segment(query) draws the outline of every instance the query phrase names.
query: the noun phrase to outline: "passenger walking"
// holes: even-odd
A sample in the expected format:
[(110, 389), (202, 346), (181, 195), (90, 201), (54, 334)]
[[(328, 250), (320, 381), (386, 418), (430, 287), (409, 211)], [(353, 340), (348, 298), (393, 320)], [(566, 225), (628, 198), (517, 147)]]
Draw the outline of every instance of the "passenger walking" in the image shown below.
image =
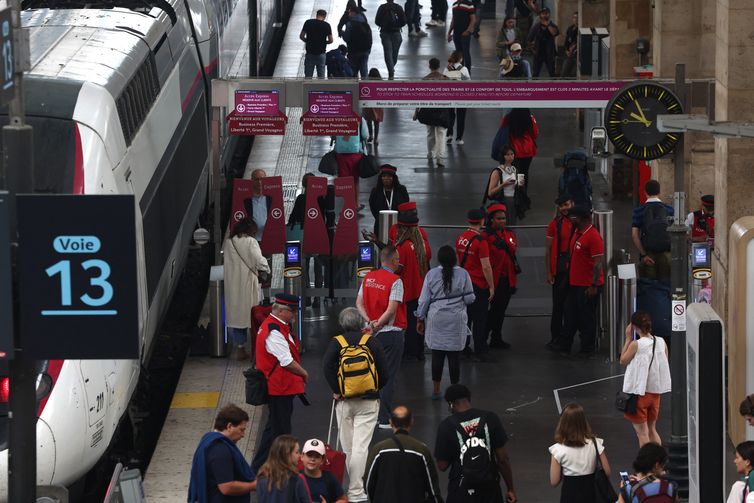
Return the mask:
[(229, 404), (220, 409), (215, 419), (213, 431), (204, 434), (193, 456), (187, 502), (194, 503), (250, 502), (250, 494), (256, 487), (253, 474), (243, 455), (236, 445), (238, 441), (244, 437), (248, 425), (249, 417), (246, 412), (235, 405)]
[[(464, 56), (461, 51), (457, 50), (449, 55), (448, 63), (443, 71), (443, 75), (450, 80), (470, 80), (469, 70), (464, 65)], [(447, 138), (446, 143), (452, 145), (453, 139), (454, 123), (456, 130), (456, 145), (464, 145), (463, 135), (465, 130), (466, 108), (450, 108), (450, 115), (449, 126), (446, 134)]]
[(269, 456), (258, 471), (257, 488), (257, 502), (262, 503), (311, 503), (312, 499), (303, 475), (299, 473), (297, 465), (301, 455), (299, 444), (296, 438), (288, 434), (284, 434), (275, 438), (269, 449)]
[(225, 294), (225, 325), (230, 329), (233, 346), (231, 357), (238, 360), (248, 360), (249, 356), (246, 350), (248, 330), (251, 325), (250, 311), (253, 307), (260, 304), (261, 298), (261, 288), (258, 276), (260, 272), (266, 273), (270, 271), (267, 261), (263, 255), (257, 241), (254, 237), (257, 231), (256, 224), (250, 219), (245, 217), (234, 225), (230, 235), (223, 244), (223, 253), (224, 261), (223, 274)]
[(675, 482), (662, 479), (666, 475), (665, 467), (668, 461), (667, 451), (659, 444), (650, 442), (640, 448), (633, 463), (635, 473), (629, 476), (629, 482), (621, 481), (618, 503), (639, 503), (649, 497), (654, 501), (665, 503), (673, 503), (678, 501), (678, 488)]
[(472, 64), (470, 50), (470, 40), (476, 21), (476, 9), (473, 0), (455, 0), (452, 7), (451, 22), (449, 27), (447, 36), (448, 42), (453, 42), (455, 47), (455, 51), (461, 52), (463, 61), (470, 72)]
[(517, 239), (515, 233), (506, 229), (508, 212), (505, 205), (498, 203), (494, 203), (487, 208), (488, 224), (484, 236), (488, 243), (490, 251), (490, 260), (492, 267), (495, 284), (495, 294), (491, 302), (487, 319), (486, 332), (490, 334), (489, 348), (510, 349), (510, 344), (502, 339), (502, 330), (506, 311), (512, 295), (516, 292), (517, 274), (521, 271), (516, 257), (517, 249)]
[(547, 67), (549, 78), (556, 78), (557, 76), (555, 69), (555, 57), (557, 52), (555, 39), (560, 34), (558, 26), (550, 20), (550, 9), (544, 6), (539, 13), (539, 20), (533, 24), (529, 32), (527, 39), (529, 46), (534, 52), (533, 68), (533, 76), (538, 79), (543, 63)]
[(530, 64), (528, 60), (522, 58), (522, 46), (517, 42), (510, 46), (510, 55), (503, 58), (500, 62), (500, 69), (498, 79), (503, 80), (519, 80), (523, 79), (532, 80), (532, 72)]
[(447, 0), (431, 0), (431, 20), (424, 25), (430, 28), (437, 27), (444, 27), (446, 23), (447, 14), (448, 6)]
[(661, 190), (659, 182), (655, 180), (648, 180), (645, 185), (646, 202), (633, 210), (632, 219), (632, 240), (639, 253), (639, 262), (638, 270), (640, 278), (669, 282), (671, 276), (670, 255), (670, 236), (667, 229), (674, 214), (674, 208), (662, 202), (659, 197)]
[(375, 220), (373, 230), (375, 237), (378, 231), (380, 211), (387, 210), (396, 210), (402, 204), (408, 202), (410, 198), (406, 187), (400, 183), (397, 173), (397, 168), (389, 164), (383, 164), (380, 168), (380, 172), (375, 186), (370, 193), (369, 202), (370, 210)]
[(526, 210), (530, 209), (531, 201), (528, 195), (528, 190), (531, 186), (530, 167), (533, 159), (537, 153), (537, 145), (536, 140), (538, 136), (539, 132), (536, 120), (528, 108), (514, 108), (502, 118), (501, 127), (507, 126), (509, 130), (509, 141), (514, 150), (516, 156), (515, 165), (519, 174), (523, 174), (526, 182), (522, 191)]
[[(368, 133), (367, 143), (379, 144), (378, 138), (380, 129), (380, 124), (384, 119), (384, 108), (365, 108), (362, 109), (362, 113), (367, 125)], [(370, 80), (382, 80), (382, 76), (377, 68), (371, 68), (368, 75)]]
[(522, 39), (520, 31), (517, 27), (517, 19), (513, 16), (506, 16), (497, 36), (496, 43), (497, 59), (500, 60), (511, 54), (511, 46), (515, 43), (521, 43)]
[(474, 302), (467, 307), (467, 316), (472, 329), (472, 336), (475, 359), (485, 362), (495, 360), (489, 354), (489, 347), (487, 343), (487, 318), (490, 302), (495, 297), (495, 287), (490, 257), (489, 245), (482, 233), (482, 227), (486, 216), (484, 211), (480, 209), (472, 209), (467, 214), (468, 227), (456, 240), (456, 253), (459, 265), (468, 272), (472, 283), (474, 295)]
[[(515, 503), (517, 499), (514, 487), (511, 463), (505, 447), (508, 437), (497, 414), (493, 412), (471, 407), (471, 391), (463, 384), (453, 384), (446, 389), (444, 399), (448, 404), (452, 414), (440, 423), (437, 433), (434, 456), (440, 471), (450, 470), (446, 503)], [(500, 476), (504, 480), (507, 488), (504, 500), (500, 485)]]
[(322, 470), (322, 466), (325, 460), (326, 452), (325, 444), (320, 439), (310, 439), (306, 441), (302, 450), (300, 461), (303, 465), (303, 474), (312, 502), (317, 503), (322, 501), (336, 503), (348, 503), (349, 499), (334, 474), (329, 471)]
[(388, 419), (392, 404), (392, 397), (396, 383), (404, 346), (404, 331), (406, 327), (406, 307), (403, 302), (404, 294), (403, 282), (396, 272), (400, 266), (400, 255), (393, 245), (387, 245), (380, 252), (381, 268), (370, 272), (365, 276), (357, 294), (356, 307), (382, 345), (388, 362), (388, 382), (380, 391), (379, 428), (389, 429)]
[(378, 419), (379, 407), (379, 392), (390, 380), (389, 363), (382, 346), (377, 338), (373, 337), (370, 328), (364, 328), (365, 322), (358, 310), (352, 307), (341, 310), (338, 320), (344, 334), (332, 338), (323, 357), (323, 374), (333, 394), (339, 429), (339, 439), (345, 453), (349, 478), (348, 493), (348, 502), (367, 501), (362, 478), (364, 474), (369, 446)]
[(546, 345), (550, 349), (557, 349), (558, 341), (563, 328), (563, 322), (569, 282), (568, 278), (570, 258), (570, 243), (575, 229), (569, 217), (569, 212), (573, 205), (570, 195), (566, 194), (558, 197), (555, 201), (557, 208), (555, 217), (548, 225), (546, 233), (545, 258), (545, 265), (547, 272), (547, 281), (552, 287), (552, 311), (550, 323), (551, 341)]
[[(434, 160), (439, 168), (445, 166), (446, 150), (446, 135), (450, 120), (449, 109), (441, 108), (421, 108), (416, 110), (414, 119), (427, 126), (427, 157), (429, 161)], [(445, 76), (440, 70), (440, 61), (436, 58), (430, 58), (429, 63), (430, 73), (424, 76), (422, 80), (446, 80)]]
[(560, 336), (559, 349), (564, 356), (569, 356), (576, 332), (580, 332), (581, 344), (579, 356), (585, 358), (593, 358), (595, 349), (596, 325), (596, 310), (601, 287), (604, 283), (604, 276), (602, 268), (602, 258), (604, 254), (604, 241), (592, 223), (591, 209), (581, 206), (575, 206), (569, 210), (569, 216), (575, 229), (570, 242), (569, 284), (564, 313), (564, 326)]
[(298, 314), (299, 296), (289, 294), (278, 294), (272, 307), (271, 313), (261, 325), (257, 335), (255, 352), (257, 369), (264, 373), (267, 378), (267, 385), (269, 397), (268, 405), (269, 411), (266, 424), (257, 446), (257, 450), (251, 464), (252, 469), (257, 471), (267, 458), (273, 439), (292, 432), (291, 422), (294, 396), (304, 394), (308, 373), (300, 364), (300, 344), (297, 337), (291, 335), (291, 324)]
[(572, 23), (567, 29), (565, 38), (564, 49), (566, 58), (563, 62), (561, 73), (561, 78), (575, 78), (577, 74), (576, 72), (578, 57), (578, 39), (579, 35), (578, 18), (578, 12), (574, 12), (572, 16)]
[(347, 24), (350, 19), (350, 12), (352, 7), (356, 7), (360, 13), (366, 12), (366, 9), (360, 5), (359, 6), (355, 0), (348, 0), (344, 11), (338, 23), (337, 28), (338, 35), (340, 38), (344, 38), (345, 30)]
[(417, 320), (415, 315), (425, 276), (429, 268), (428, 247), (425, 240), (418, 227), (418, 217), (415, 213), (399, 212), (396, 237), (394, 242), (401, 259), (402, 268), (399, 274), (403, 282), (404, 292), (404, 298), (407, 314), (407, 323), (404, 340), (404, 359), (410, 361), (424, 361), (424, 337), (416, 331)]
[(419, 4), (419, 0), (406, 0), (404, 6), (405, 14), (407, 19), (408, 31), (408, 37), (426, 37), (428, 34), (421, 29), (421, 5)]
[(320, 9), (316, 13), (316, 17), (305, 22), (299, 37), (305, 43), (306, 49), (306, 53), (304, 61), (305, 78), (312, 78), (316, 66), (318, 79), (325, 79), (326, 57), (326, 45), (333, 43), (332, 31), (330, 24), (325, 21), (327, 14), (326, 10)]
[(508, 210), (507, 215), (508, 218), (507, 225), (516, 225), (517, 221), (515, 203), (515, 193), (518, 185), (517, 170), (513, 163), (515, 156), (514, 150), (511, 146), (506, 144), (501, 148), (498, 159), (500, 164), (490, 172), (486, 193), (486, 199), (500, 202), (504, 204)]
[[(661, 440), (656, 428), (660, 405), (660, 395), (671, 391), (671, 378), (669, 369), (668, 352), (664, 339), (651, 335), (652, 322), (647, 312), (637, 311), (631, 316), (631, 323), (626, 327), (624, 344), (620, 357), (620, 364), (626, 366), (622, 392), (637, 395), (635, 412), (626, 411), (624, 417), (632, 423), (637, 435), (640, 447), (650, 442), (662, 445)], [(637, 332), (638, 338), (634, 340), (633, 330)]]
[(740, 415), (743, 416), (748, 425), (754, 427), (754, 394), (750, 395), (747, 395), (745, 399), (740, 403), (739, 410)]
[(419, 333), (424, 334), (426, 343), (432, 353), (432, 377), (433, 387), (432, 400), (441, 400), (440, 385), (443, 371), (444, 361), (447, 356), (451, 385), (460, 381), (460, 355), (470, 334), (468, 324), (467, 308), (475, 299), (471, 278), (466, 270), (458, 266), (455, 250), (447, 245), (438, 249), (439, 266), (429, 271), (423, 284), (416, 314), (418, 320), (417, 329)]
[(754, 469), (754, 441), (746, 441), (738, 444), (735, 449), (735, 453), (734, 462), (737, 474), (741, 476), (742, 480), (736, 481), (733, 485), (725, 503), (754, 503), (754, 476), (751, 474)]
[(365, 119), (360, 118), (358, 134), (346, 136), (336, 136), (335, 139), (334, 149), (336, 153), (336, 158), (338, 166), (338, 177), (353, 177), (354, 191), (356, 199), (355, 203), (359, 211), (364, 208), (359, 203), (359, 164), (364, 154), (364, 143), (368, 137), (368, 128)]
[(550, 475), (550, 482), (553, 487), (563, 483), (561, 491), (560, 503), (595, 503), (595, 475), (598, 457), (606, 476), (610, 477), (611, 471), (604, 449), (604, 441), (594, 435), (588, 422), (582, 406), (575, 403), (569, 403), (562, 411), (555, 433), (555, 443), (548, 448), (551, 454)]
[(364, 478), (370, 501), (374, 502), (409, 503), (431, 502), (442, 503), (436, 467), (429, 448), (422, 442), (410, 434), (414, 421), (411, 411), (406, 406), (399, 406), (392, 410), (390, 417), (391, 437), (375, 444), (370, 450), (367, 464), (368, 468)]
[(394, 0), (387, 0), (384, 4), (380, 5), (377, 11), (375, 19), (375, 23), (380, 29), (380, 37), (382, 42), (385, 62), (388, 72), (388, 79), (393, 81), (395, 72), (395, 66), (398, 60), (399, 51), (402, 41), (401, 28), (407, 24), (406, 15), (402, 7), (394, 2)]
[(253, 237), (261, 244), (264, 229), (268, 214), (268, 209), (270, 205), (269, 196), (263, 195), (262, 184), (262, 180), (267, 177), (266, 172), (261, 169), (256, 169), (251, 172), (252, 188), (252, 196), (244, 201), (244, 206), (248, 216), (253, 220), (257, 227), (256, 233)]
[(354, 2), (348, 6), (349, 21), (345, 24), (345, 28), (342, 38), (346, 42), (348, 49), (348, 58), (354, 71), (354, 76), (358, 72), (361, 79), (366, 79), (368, 75), (368, 61), (372, 45), (372, 36), (371, 29), (366, 18), (363, 13), (363, 9), (358, 6)]

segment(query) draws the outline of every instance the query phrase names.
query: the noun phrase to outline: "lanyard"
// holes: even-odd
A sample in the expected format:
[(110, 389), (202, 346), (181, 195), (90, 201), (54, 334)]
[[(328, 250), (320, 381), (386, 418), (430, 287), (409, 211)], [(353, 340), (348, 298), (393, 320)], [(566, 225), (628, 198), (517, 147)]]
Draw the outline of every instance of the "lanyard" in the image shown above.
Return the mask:
[(391, 194), (389, 200), (385, 189), (383, 187), (383, 194), (387, 203), (389, 211), (390, 210), (392, 210), (392, 203), (394, 195), (395, 189), (394, 187), (391, 191)]

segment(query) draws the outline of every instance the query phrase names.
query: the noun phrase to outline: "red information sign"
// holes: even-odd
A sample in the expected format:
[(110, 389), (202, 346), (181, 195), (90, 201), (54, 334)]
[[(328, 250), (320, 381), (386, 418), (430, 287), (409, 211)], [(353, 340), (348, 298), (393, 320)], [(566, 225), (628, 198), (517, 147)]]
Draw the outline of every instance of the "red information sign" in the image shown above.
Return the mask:
[(348, 117), (342, 117), (334, 116), (328, 117), (306, 116), (302, 117), (303, 131), (303, 136), (346, 136), (358, 134), (359, 122), (359, 117), (355, 115)]
[(322, 213), (322, 209), (318, 201), (325, 198), (327, 194), (327, 177), (314, 176), (307, 179), (306, 198), (306, 217), (304, 223), (303, 253), (308, 254), (321, 254), (328, 255), (330, 252), (330, 242), (325, 223), (325, 217)]
[(308, 96), (308, 115), (317, 116), (334, 116), (347, 117), (353, 115), (353, 97), (351, 91), (309, 91)]
[(235, 224), (245, 217), (251, 217), (247, 212), (244, 201), (252, 197), (253, 193), (253, 182), (248, 179), (234, 178), (233, 183), (232, 200), (231, 217), (229, 221), (229, 229), (232, 229)]
[(266, 223), (264, 228), (260, 245), (262, 253), (266, 256), (276, 253), (284, 253), (286, 240), (284, 206), (282, 188), (282, 176), (271, 176), (262, 179), (262, 194), (267, 197), (268, 205), (268, 214)]
[(237, 116), (232, 113), (228, 117), (229, 134), (236, 136), (269, 135), (284, 135), (287, 121), (287, 117), (283, 115), (275, 116)]
[(235, 90), (235, 111), (237, 115), (256, 116), (275, 116), (280, 114), (279, 99), (279, 90)]
[(335, 234), (333, 239), (332, 256), (356, 255), (358, 251), (358, 226), (356, 202), (356, 195), (353, 177), (339, 177), (334, 180), (335, 188), (335, 197), (343, 197), (343, 206), (337, 221)]

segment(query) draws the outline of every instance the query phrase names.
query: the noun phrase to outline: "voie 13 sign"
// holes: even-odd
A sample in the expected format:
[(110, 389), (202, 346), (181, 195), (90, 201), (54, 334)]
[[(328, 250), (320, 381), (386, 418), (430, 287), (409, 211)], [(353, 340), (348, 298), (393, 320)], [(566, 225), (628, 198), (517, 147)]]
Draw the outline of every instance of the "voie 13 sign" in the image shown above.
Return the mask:
[(132, 359), (139, 356), (137, 280), (135, 226), (135, 204), (133, 196), (121, 195), (87, 196), (59, 195), (19, 195), (17, 199), (18, 209), (20, 310), (21, 344), (25, 353), (36, 359)]

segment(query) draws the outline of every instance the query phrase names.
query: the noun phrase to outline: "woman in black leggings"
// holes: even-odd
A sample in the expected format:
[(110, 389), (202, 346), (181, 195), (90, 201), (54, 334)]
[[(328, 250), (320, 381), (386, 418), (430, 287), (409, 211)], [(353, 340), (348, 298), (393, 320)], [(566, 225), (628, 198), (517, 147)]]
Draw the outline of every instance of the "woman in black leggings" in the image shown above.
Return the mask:
[(460, 376), (460, 367), (459, 360), (460, 354), (470, 333), (468, 329), (466, 307), (475, 300), (472, 283), (468, 272), (457, 265), (456, 251), (451, 246), (442, 246), (438, 252), (439, 266), (432, 269), (426, 275), (416, 311), (417, 321), (417, 331), (424, 334), (426, 344), (432, 351), (432, 373), (433, 389), (432, 400), (441, 399), (440, 386), (445, 358), (448, 358), (451, 384), (458, 383)]

